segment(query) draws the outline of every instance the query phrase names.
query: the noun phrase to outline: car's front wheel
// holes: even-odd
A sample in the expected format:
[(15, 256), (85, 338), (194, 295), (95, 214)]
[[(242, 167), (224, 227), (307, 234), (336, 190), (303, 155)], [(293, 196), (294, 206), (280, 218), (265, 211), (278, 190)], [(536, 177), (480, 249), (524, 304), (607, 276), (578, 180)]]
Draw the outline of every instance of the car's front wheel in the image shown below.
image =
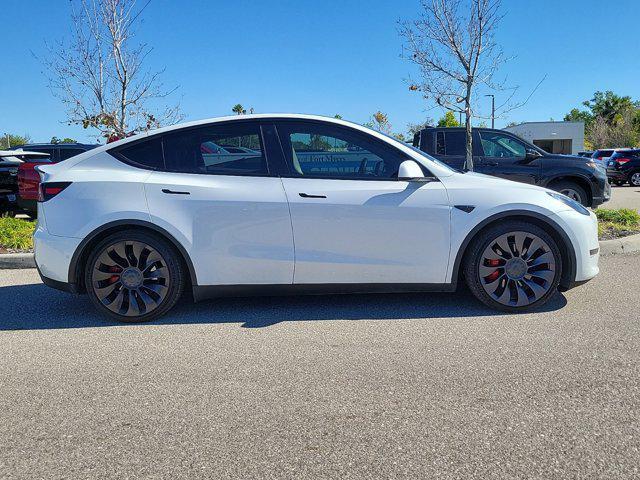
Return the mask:
[(464, 273), (465, 279), (472, 293), (487, 306), (506, 311), (516, 311), (525, 310), (541, 306), (556, 292), (561, 276), (562, 264), (560, 251), (556, 242), (546, 231), (534, 224), (523, 221), (507, 221), (481, 232), (472, 242), (465, 256)]
[(85, 284), (89, 297), (98, 310), (110, 317), (125, 322), (140, 322), (152, 320), (162, 315), (174, 306), (181, 294), (184, 286), (184, 277), (182, 265), (175, 249), (159, 236), (141, 231), (135, 232), (117, 232), (102, 240), (90, 253), (85, 270)]
[(586, 191), (579, 185), (574, 182), (570, 181), (559, 181), (559, 182), (552, 184), (549, 188), (558, 192), (564, 195), (581, 204), (586, 207), (590, 207), (591, 205), (590, 199)]

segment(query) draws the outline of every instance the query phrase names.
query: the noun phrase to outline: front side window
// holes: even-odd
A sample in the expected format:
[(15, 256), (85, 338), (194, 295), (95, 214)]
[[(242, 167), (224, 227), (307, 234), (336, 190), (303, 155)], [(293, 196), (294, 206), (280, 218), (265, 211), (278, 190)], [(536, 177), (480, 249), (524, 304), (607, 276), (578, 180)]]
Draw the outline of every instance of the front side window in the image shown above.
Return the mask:
[(400, 153), (373, 138), (369, 138), (364, 134), (346, 128), (310, 123), (293, 123), (278, 126), (283, 146), (294, 175), (306, 177), (338, 178), (347, 179), (388, 179), (397, 178), (399, 166), (404, 159)]
[(494, 132), (480, 132), (481, 141), (485, 156), (500, 158), (517, 158), (526, 156), (526, 148), (524, 144), (507, 135)]
[(163, 139), (165, 164), (168, 171), (191, 173), (228, 175), (266, 175), (268, 172), (266, 159), (263, 153), (259, 124), (255, 123), (244, 123), (240, 124), (229, 124), (211, 125), (183, 130), (164, 135)]

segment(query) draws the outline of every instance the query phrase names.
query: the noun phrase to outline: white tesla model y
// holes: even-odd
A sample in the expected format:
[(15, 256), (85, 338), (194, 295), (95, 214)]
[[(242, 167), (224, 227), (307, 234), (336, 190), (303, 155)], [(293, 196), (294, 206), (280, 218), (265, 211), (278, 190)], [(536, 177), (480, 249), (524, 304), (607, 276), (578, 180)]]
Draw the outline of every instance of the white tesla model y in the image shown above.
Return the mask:
[(598, 274), (599, 248), (595, 215), (564, 195), (538, 187), (472, 173), (459, 172), (397, 140), (358, 125), (336, 119), (304, 115), (249, 115), (214, 119), (167, 127), (103, 146), (56, 164), (39, 167), (41, 182), (34, 255), (44, 283), (69, 292), (86, 293), (98, 310), (121, 321), (148, 321), (169, 311), (186, 289), (196, 301), (207, 297), (337, 292), (454, 291), (462, 279), (480, 301), (493, 308), (515, 311), (541, 306), (559, 289), (568, 289)]

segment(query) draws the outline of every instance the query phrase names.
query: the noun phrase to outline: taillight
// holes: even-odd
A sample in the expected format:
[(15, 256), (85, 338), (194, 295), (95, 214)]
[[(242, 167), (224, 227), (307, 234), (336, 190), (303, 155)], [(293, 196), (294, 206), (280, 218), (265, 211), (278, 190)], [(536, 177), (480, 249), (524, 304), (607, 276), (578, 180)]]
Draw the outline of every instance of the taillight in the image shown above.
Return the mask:
[(17, 175), (19, 194), (23, 200), (37, 200), (38, 196), (40, 177), (35, 168), (37, 164), (30, 162), (24, 162), (19, 166)]
[(69, 186), (72, 182), (49, 182), (47, 183), (41, 183), (39, 187), (38, 196), (38, 202), (45, 202), (49, 200), (57, 195)]
[(615, 162), (619, 164), (624, 164), (630, 161), (631, 160), (630, 158), (620, 157), (615, 159)]

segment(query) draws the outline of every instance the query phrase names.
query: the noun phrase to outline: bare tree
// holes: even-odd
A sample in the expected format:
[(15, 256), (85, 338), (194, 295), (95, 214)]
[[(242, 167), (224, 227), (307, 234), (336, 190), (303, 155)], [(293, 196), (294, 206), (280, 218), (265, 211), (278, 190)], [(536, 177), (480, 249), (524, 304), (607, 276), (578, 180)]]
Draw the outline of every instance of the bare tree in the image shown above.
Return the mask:
[(475, 89), (480, 83), (496, 89), (492, 81), (495, 73), (504, 60), (502, 52), (494, 39), (494, 32), (502, 17), (500, 12), (501, 0), (422, 0), (422, 13), (419, 19), (409, 22), (400, 22), (400, 35), (404, 38), (409, 54), (404, 56), (420, 67), (421, 81), (410, 86), (410, 90), (418, 90), (445, 110), (464, 113), (466, 120), (466, 169), (473, 170), (471, 121), (474, 114), (473, 104)]
[(144, 68), (144, 63), (153, 48), (144, 43), (135, 43), (136, 26), (142, 12), (150, 2), (149, 0), (140, 8), (136, 8), (136, 0), (73, 0), (71, 16), (72, 28), (70, 41), (59, 41), (54, 45), (47, 45), (49, 55), (43, 60), (51, 89), (67, 107), (67, 123), (80, 125), (98, 130), (100, 136), (110, 139), (123, 138), (134, 133), (163, 125), (176, 123), (182, 119), (178, 105), (168, 106), (163, 102), (176, 88), (165, 90), (159, 78), (164, 70), (150, 71)]

